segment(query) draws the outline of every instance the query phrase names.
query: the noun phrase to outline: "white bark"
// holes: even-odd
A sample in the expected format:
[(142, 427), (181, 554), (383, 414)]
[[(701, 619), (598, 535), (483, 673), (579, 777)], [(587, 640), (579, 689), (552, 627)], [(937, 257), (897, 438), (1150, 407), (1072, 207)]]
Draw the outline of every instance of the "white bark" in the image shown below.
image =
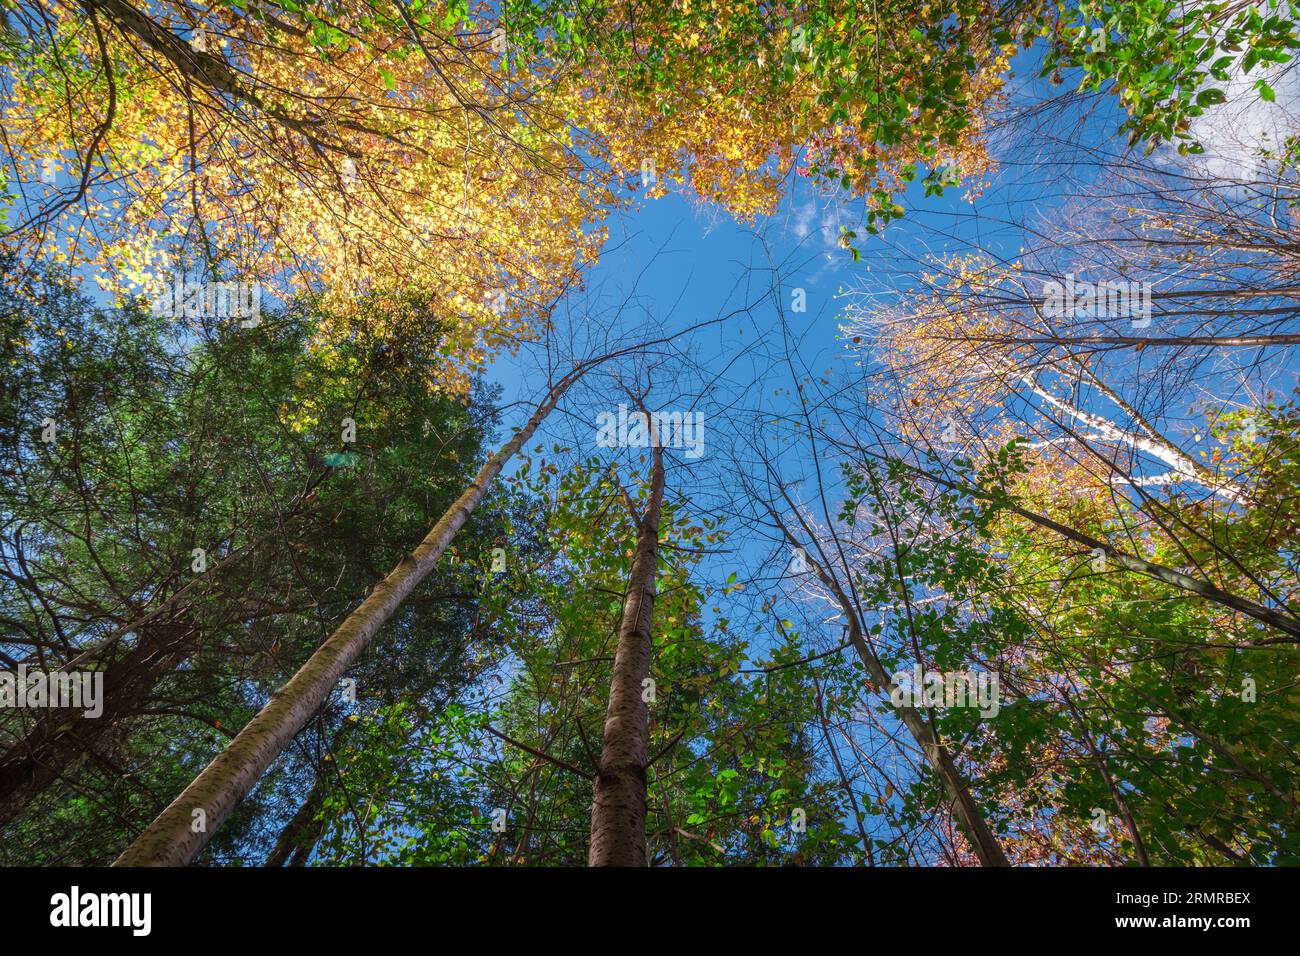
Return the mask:
[[(1132, 447), (1168, 465), (1178, 480), (1194, 482), (1208, 488), (1214, 493), (1235, 503), (1243, 503), (1244, 497), (1242, 489), (1230, 481), (1220, 479), (1170, 442), (1160, 438), (1121, 428), (1105, 417), (1088, 412), (1054, 395), (1039, 384), (1031, 373), (1020, 377), (1033, 393), (1049, 405), (1090, 428), (1103, 439)], [(1157, 483), (1140, 477), (1127, 476), (1137, 485)], [(1167, 476), (1159, 484), (1173, 483)]]

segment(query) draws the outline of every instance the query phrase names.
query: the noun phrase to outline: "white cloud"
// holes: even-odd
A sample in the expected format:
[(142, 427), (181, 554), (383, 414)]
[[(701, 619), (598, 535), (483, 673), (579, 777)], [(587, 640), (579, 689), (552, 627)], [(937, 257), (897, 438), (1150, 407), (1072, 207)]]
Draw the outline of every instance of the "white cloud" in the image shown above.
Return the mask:
[(814, 201), (810, 199), (805, 203), (795, 207), (793, 222), (791, 228), (797, 239), (802, 240), (810, 234), (817, 211)]
[[(1264, 152), (1279, 152), (1287, 138), (1299, 132), (1297, 117), (1300, 106), (1300, 73), (1293, 64), (1259, 64), (1248, 74), (1241, 72), (1239, 61), (1229, 69), (1229, 79), (1225, 82), (1212, 81), (1206, 86), (1221, 89), (1227, 98), (1224, 103), (1208, 107), (1204, 114), (1191, 120), (1189, 131), (1205, 149), (1204, 153), (1193, 158), (1193, 164), (1202, 171), (1219, 178), (1244, 182), (1259, 181), (1270, 163)], [(1254, 86), (1263, 78), (1275, 92), (1275, 102), (1265, 101)], [(1263, 4), (1260, 11), (1267, 15)]]

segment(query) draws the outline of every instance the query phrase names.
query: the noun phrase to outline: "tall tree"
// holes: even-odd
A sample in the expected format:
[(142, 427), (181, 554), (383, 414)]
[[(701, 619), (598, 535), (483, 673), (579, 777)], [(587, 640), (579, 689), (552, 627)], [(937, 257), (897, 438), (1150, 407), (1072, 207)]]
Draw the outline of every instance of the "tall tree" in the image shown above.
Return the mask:
[[(591, 866), (647, 866), (646, 840), (648, 739), (649, 735), (647, 693), (650, 676), (655, 589), (659, 558), (659, 537), (665, 478), (662, 445), (654, 444), (648, 494), (639, 514), (632, 499), (626, 498), (636, 531), (633, 562), (627, 585), (605, 717), (602, 745), (594, 785), (589, 862)], [(648, 428), (654, 429), (645, 410)]]

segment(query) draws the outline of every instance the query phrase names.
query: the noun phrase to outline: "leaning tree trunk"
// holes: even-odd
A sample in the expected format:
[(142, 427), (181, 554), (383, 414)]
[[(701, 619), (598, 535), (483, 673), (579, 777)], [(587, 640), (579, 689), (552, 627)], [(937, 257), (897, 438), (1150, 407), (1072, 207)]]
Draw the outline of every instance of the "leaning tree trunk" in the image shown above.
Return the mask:
[[(948, 749), (940, 740), (921, 712), (916, 707), (902, 706), (898, 708), (900, 718), (923, 752), (926, 761), (939, 778), (952, 803), (955, 821), (983, 866), (1011, 866), (1009, 861), (972, 794), (968, 784)], [(893, 681), (865, 639), (853, 608), (842, 602), (848, 623), (850, 641), (876, 686), (892, 691)], [(838, 592), (838, 585), (832, 588)]]
[[(275, 844), (264, 862), (264, 867), (303, 867), (326, 830), (327, 822), (320, 814), (333, 777), (324, 766), (320, 766), (314, 775), (311, 788), (306, 799), (280, 833)], [(357, 725), (344, 720), (335, 733), (329, 749), (333, 755), (342, 751)]]
[[(939, 779), (951, 802), (956, 823), (983, 866), (1007, 867), (1011, 865), (955, 761), (918, 708), (905, 705), (898, 708), (900, 719), (920, 748), (927, 763)], [(811, 570), (832, 594), (842, 610), (847, 624), (848, 639), (875, 685), (885, 692), (893, 691), (894, 683), (865, 637), (854, 603), (829, 570), (809, 556), (807, 560)], [(792, 546), (798, 546), (798, 541), (786, 528), (775, 511), (769, 508), (769, 512), (782, 530)]]
[(308, 797), (281, 832), (275, 845), (263, 865), (267, 867), (303, 866), (323, 831), (325, 825), (316, 817), (324, 800), (325, 786), (322, 777), (318, 775)]
[(589, 855), (589, 866), (647, 866), (646, 828), (647, 808), (648, 713), (643, 683), (649, 676), (659, 528), (664, 485), (662, 448), (655, 446), (649, 501), (637, 524), (637, 542), (624, 605), (605, 720), (602, 748), (594, 786)]
[(267, 768), (311, 718), (347, 670), (420, 581), (429, 574), (460, 528), (465, 524), (505, 464), (532, 435), (570, 386), (595, 365), (631, 350), (627, 349), (581, 363), (551, 389), (524, 427), (487, 462), (461, 497), (451, 506), (416, 549), (402, 559), (292, 677), (236, 737), (115, 861), (114, 866), (181, 865), (188, 863), (245, 796)]

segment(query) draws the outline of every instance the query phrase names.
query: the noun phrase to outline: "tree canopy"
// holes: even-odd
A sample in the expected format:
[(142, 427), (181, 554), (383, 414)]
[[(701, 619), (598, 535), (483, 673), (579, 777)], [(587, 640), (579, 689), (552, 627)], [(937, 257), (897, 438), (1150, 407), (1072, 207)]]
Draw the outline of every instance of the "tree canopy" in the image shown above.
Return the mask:
[[(0, 0), (0, 677), (0, 864), (719, 866), (1293, 865), (1299, 863), (1297, 480), (1297, 4), (1220, 2), (572, 0)], [(640, 238), (668, 208), (694, 218), (651, 251)], [(52, 700), (57, 675), (84, 675), (93, 708)], [(661, 267), (680, 238), (688, 261), (669, 281)]]

